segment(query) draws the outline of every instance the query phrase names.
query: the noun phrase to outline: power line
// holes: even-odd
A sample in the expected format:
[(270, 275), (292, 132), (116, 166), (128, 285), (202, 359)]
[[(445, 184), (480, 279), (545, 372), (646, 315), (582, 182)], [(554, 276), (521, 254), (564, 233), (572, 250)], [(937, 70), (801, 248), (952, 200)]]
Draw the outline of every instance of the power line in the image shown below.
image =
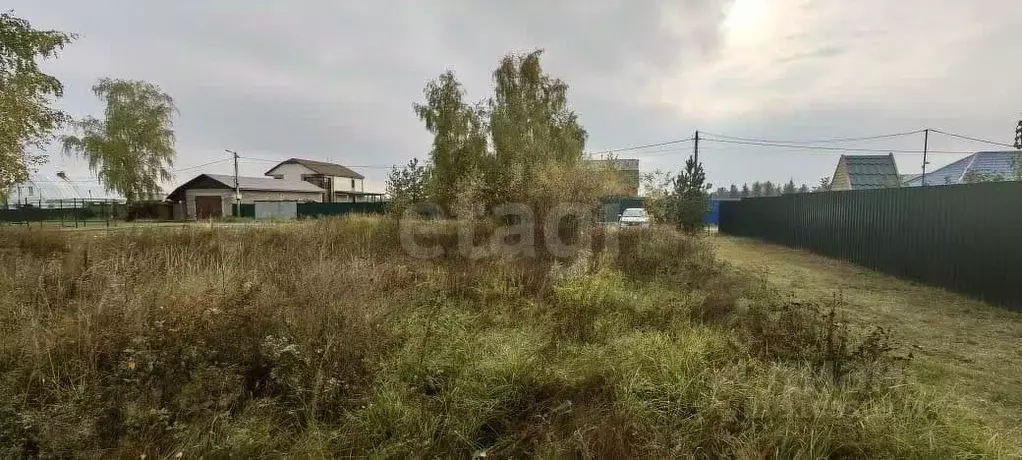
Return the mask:
[[(345, 167), (354, 168), (377, 169), (392, 169), (395, 165), (353, 165), (347, 166)], [(239, 156), (240, 159), (260, 162), (273, 163), (279, 163), (285, 160), (277, 160), (262, 158), (253, 157)]]
[(743, 141), (771, 143), (786, 144), (808, 144), (831, 143), (852, 142), (884, 139), (907, 136), (921, 133), (925, 130), (918, 130), (914, 131), (869, 136), (857, 137), (835, 138), (814, 140), (797, 141), (789, 140), (774, 140), (758, 138), (741, 137), (724, 135), (705, 132), (700, 132), (703, 134), (724, 139)]
[(973, 137), (957, 134), (945, 132), (937, 129), (930, 129), (929, 131), (953, 137), (967, 140), (1010, 148), (1014, 148), (1014, 146), (1010, 144), (998, 142), (980, 138)]
[[(828, 149), (824, 151), (806, 151), (810, 148), (790, 145), (775, 145), (777, 149), (768, 151), (772, 154), (813, 155), (836, 156), (844, 154), (849, 149)], [(751, 150), (747, 147), (735, 146), (716, 146), (712, 145), (706, 147), (708, 153), (732, 153), (747, 152)], [(928, 154), (958, 155), (974, 153), (975, 152), (953, 151), (939, 151), (935, 152), (931, 150)], [(921, 150), (917, 152), (910, 152), (897, 150), (883, 149), (876, 149), (875, 152), (888, 153), (915, 153), (922, 154)], [(707, 139), (700, 139), (704, 141), (712, 141)]]
[(689, 138), (683, 139), (647, 144), (612, 149), (603, 151), (591, 152), (585, 155), (590, 156), (620, 152), (639, 150), (650, 148), (679, 144), (692, 141), (695, 139), (693, 138)]
[(171, 170), (170, 172), (179, 172), (203, 167), (224, 162), (229, 161), (229, 159), (222, 159), (198, 165)]
[[(885, 149), (869, 148), (842, 147), (811, 145), (802, 145), (762, 142), (733, 140), (711, 139), (703, 139), (703, 141), (729, 144), (750, 145), (768, 147), (779, 147), (793, 149), (804, 149), (815, 150), (869, 152), (891, 153), (914, 154), (923, 154), (922, 150)], [(954, 151), (946, 150), (944, 151), (929, 151), (929, 153), (967, 154), (976, 153), (972, 151)]]

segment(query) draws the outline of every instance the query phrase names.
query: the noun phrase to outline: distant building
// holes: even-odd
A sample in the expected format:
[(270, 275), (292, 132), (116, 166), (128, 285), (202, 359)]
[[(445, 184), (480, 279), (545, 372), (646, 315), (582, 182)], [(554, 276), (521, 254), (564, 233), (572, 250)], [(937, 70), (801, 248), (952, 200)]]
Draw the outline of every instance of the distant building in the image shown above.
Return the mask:
[(623, 190), (621, 194), (623, 196), (637, 197), (639, 193), (640, 180), (639, 159), (622, 159), (602, 160), (589, 160), (591, 164), (601, 166), (609, 166), (616, 170), (620, 184)]
[[(1016, 151), (983, 151), (971, 155), (925, 174), (925, 181), (927, 186), (940, 185), (952, 185), (966, 183), (968, 175), (973, 174), (991, 176), (999, 176), (1006, 180), (1013, 177), (1014, 170), (1013, 161), (1022, 161), (1022, 152)], [(923, 178), (921, 174), (905, 182), (905, 186), (923, 186)]]
[(124, 202), (124, 198), (113, 192), (107, 191), (105, 187), (95, 179), (79, 180), (70, 178), (61, 171), (55, 175), (37, 174), (31, 175), (27, 181), (15, 184), (9, 188), (6, 194), (6, 206), (23, 206), (28, 205), (44, 208), (58, 208), (83, 207), (88, 203), (119, 203)]
[(921, 174), (900, 174), (899, 179), (902, 185), (903, 186), (907, 186), (909, 182), (921, 176), (919, 175)]
[[(175, 216), (180, 219), (204, 219), (233, 215), (232, 208), (235, 202), (234, 175), (200, 174), (180, 186), (168, 195), (167, 200), (179, 204), (175, 209)], [(306, 181), (296, 181), (259, 177), (238, 177), (241, 204), (254, 204), (258, 201), (322, 202), (324, 190)]]
[(839, 158), (836, 169), (831, 182), (831, 190), (852, 190), (886, 188), (900, 187), (901, 182), (893, 154), (886, 155), (843, 155)]
[(291, 158), (280, 163), (265, 173), (267, 176), (292, 182), (303, 181), (310, 183), (324, 190), (322, 202), (354, 202), (377, 201), (383, 196), (378, 193), (364, 192), (364, 176), (342, 165), (314, 160)]

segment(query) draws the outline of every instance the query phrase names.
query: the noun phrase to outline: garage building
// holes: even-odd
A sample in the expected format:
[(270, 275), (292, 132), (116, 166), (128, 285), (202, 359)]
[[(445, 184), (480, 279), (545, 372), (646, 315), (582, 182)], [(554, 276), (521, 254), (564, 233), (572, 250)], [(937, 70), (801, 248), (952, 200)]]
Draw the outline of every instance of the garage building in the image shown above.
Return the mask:
[[(167, 200), (175, 203), (175, 217), (182, 219), (206, 219), (232, 215), (232, 208), (234, 204), (234, 177), (229, 175), (207, 174), (200, 174), (177, 188), (167, 196)], [(305, 181), (291, 181), (279, 179), (256, 177), (238, 177), (238, 182), (242, 204), (253, 204), (258, 201), (276, 201), (321, 202), (325, 190)]]

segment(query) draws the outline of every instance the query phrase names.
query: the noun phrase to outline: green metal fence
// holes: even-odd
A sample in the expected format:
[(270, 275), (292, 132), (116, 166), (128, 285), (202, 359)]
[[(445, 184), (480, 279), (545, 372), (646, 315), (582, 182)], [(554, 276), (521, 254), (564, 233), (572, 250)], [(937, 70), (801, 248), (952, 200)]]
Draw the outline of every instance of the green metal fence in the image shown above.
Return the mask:
[(911, 279), (1012, 307), (1022, 308), (1022, 182), (999, 182), (964, 185), (921, 187), (798, 194), (721, 203), (719, 231), (725, 234), (756, 238), (845, 260), (900, 277)]
[(14, 204), (0, 203), (0, 225), (31, 225), (72, 227), (104, 225), (105, 226), (116, 225), (117, 221), (140, 220), (171, 220), (173, 216), (173, 207), (170, 203), (156, 202), (141, 202), (129, 204), (106, 201), (70, 199), (68, 200), (50, 200), (43, 202)]
[(297, 214), (299, 218), (304, 217), (314, 217), (340, 215), (352, 213), (372, 213), (377, 214), (385, 212), (387, 202), (358, 202), (356, 203), (344, 202), (342, 203), (299, 203), (297, 207)]

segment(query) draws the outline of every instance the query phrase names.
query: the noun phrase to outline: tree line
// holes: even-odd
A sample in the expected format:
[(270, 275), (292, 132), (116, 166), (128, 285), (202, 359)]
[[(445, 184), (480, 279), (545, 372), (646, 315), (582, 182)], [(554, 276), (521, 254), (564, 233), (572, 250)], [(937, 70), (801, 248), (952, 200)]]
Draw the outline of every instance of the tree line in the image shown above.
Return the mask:
[(42, 71), (38, 61), (54, 58), (78, 37), (74, 33), (36, 29), (26, 20), (4, 12), (0, 17), (0, 148), (0, 199), (6, 200), (12, 186), (27, 181), (31, 172), (47, 161), (46, 148), (54, 139), (60, 139), (63, 154), (83, 158), (107, 190), (118, 193), (129, 202), (156, 198), (161, 192), (160, 182), (171, 179), (171, 168), (176, 157), (173, 118), (178, 112), (173, 99), (155, 84), (139, 80), (100, 78), (91, 90), (106, 105), (102, 118), (90, 116), (76, 119), (53, 106), (66, 89), (59, 79)]
[(820, 179), (817, 185), (811, 188), (805, 183), (797, 186), (792, 179), (783, 184), (776, 184), (770, 181), (758, 182), (760, 181), (753, 182), (751, 186), (747, 183), (742, 184), (741, 189), (735, 184), (731, 184), (730, 187), (719, 187), (714, 191), (710, 193), (710, 197), (715, 199), (722, 198), (731, 198), (735, 199), (739, 198), (762, 197), (778, 196), (790, 194), (819, 192), (830, 190), (830, 177), (825, 177)]

